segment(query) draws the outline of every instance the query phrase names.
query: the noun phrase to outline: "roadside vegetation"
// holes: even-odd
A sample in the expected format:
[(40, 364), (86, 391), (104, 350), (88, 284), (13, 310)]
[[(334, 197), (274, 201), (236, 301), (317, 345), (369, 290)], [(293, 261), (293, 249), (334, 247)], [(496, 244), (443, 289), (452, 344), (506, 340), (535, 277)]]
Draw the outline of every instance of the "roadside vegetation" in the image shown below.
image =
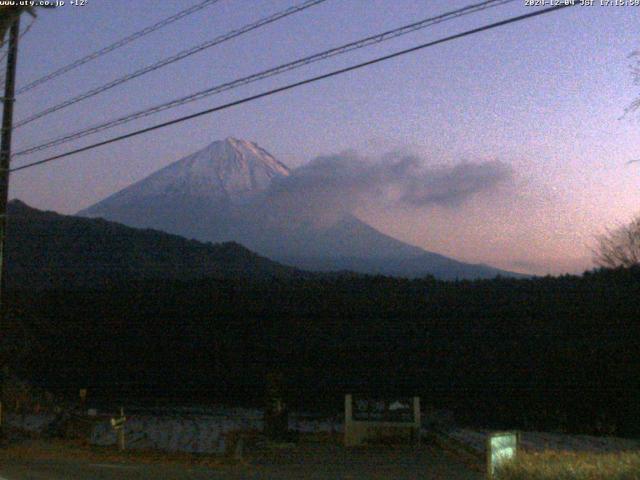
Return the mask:
[(497, 475), (497, 480), (615, 480), (640, 480), (640, 452), (606, 453), (581, 453), (548, 451), (541, 453), (521, 453), (516, 461), (504, 466)]

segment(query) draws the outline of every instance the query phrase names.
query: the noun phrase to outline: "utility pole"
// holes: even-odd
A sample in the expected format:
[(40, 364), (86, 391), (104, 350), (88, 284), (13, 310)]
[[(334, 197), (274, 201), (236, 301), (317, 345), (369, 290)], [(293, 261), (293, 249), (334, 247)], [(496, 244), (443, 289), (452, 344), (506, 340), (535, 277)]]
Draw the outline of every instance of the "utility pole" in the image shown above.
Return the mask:
[[(7, 210), (11, 153), (11, 144), (13, 121), (13, 111), (15, 91), (15, 79), (17, 60), (20, 25), (20, 16), (18, 15), (11, 26), (9, 37), (9, 41), (5, 82), (5, 88), (3, 100), (3, 112), (0, 145), (0, 331), (4, 328), (6, 307), (2, 301), (4, 261), (4, 247), (7, 222)], [(2, 439), (4, 426), (0, 416), (0, 437)], [(0, 384), (0, 395), (4, 386), (4, 378)], [(1, 371), (0, 376), (4, 375), (4, 371)]]
[(0, 306), (3, 306), (2, 297), (3, 286), (4, 256), (4, 246), (6, 233), (7, 219), (7, 210), (9, 183), (9, 174), (11, 155), (11, 146), (13, 122), (13, 112), (15, 89), (15, 79), (17, 63), (18, 46), (20, 26), (20, 17), (18, 16), (14, 22), (10, 30), (4, 93), (3, 104), (2, 131), (0, 142)]

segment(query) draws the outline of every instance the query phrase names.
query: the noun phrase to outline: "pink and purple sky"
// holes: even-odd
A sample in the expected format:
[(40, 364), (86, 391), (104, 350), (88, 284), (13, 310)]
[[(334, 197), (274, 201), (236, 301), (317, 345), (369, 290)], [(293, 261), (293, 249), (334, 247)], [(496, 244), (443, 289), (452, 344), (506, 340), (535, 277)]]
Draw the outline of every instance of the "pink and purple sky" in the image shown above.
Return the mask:
[[(578, 272), (591, 267), (592, 238), (605, 229), (630, 220), (640, 209), (640, 163), (626, 163), (640, 157), (640, 117), (622, 113), (640, 93), (630, 74), (630, 53), (640, 48), (640, 7), (604, 7), (596, 1), (594, 7), (578, 6), (455, 41), (136, 138), (12, 174), (10, 195), (38, 208), (73, 213), (216, 140), (231, 136), (254, 141), (291, 167), (302, 166), (317, 157), (349, 152), (378, 161), (390, 152), (410, 153), (434, 169), (466, 163), (500, 162), (511, 174), (460, 202), (401, 205), (369, 198), (354, 207), (357, 214), (379, 230), (420, 247), (465, 261), (536, 274)], [(118, 87), (16, 130), (13, 151), (137, 110), (379, 32), (477, 2), (465, 0), (329, 0), (324, 3)], [(297, 3), (292, 0), (223, 0), (204, 10), (18, 97), (14, 119), (18, 120), (162, 58)], [(89, 0), (86, 6), (43, 11), (20, 45), (17, 87), (193, 4), (197, 0)], [(153, 116), (62, 147), (14, 160), (14, 166), (245, 96), (531, 10), (523, 0), (440, 25)]]

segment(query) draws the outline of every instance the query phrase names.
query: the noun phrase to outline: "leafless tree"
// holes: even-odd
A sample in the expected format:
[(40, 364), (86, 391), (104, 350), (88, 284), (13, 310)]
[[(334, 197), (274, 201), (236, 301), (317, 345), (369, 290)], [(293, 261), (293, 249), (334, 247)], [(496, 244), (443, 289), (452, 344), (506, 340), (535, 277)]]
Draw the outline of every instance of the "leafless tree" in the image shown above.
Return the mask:
[[(629, 58), (633, 60), (634, 64), (630, 65), (631, 74), (635, 85), (640, 86), (640, 50), (636, 50), (629, 55)], [(640, 98), (638, 98), (631, 103), (631, 104), (627, 106), (625, 110), (625, 114), (631, 113), (637, 111), (640, 107)]]
[(609, 229), (603, 234), (596, 237), (596, 246), (593, 251), (595, 263), (599, 266), (611, 268), (622, 267), (628, 267), (636, 265), (640, 265), (640, 215), (637, 215), (629, 224), (613, 229)]

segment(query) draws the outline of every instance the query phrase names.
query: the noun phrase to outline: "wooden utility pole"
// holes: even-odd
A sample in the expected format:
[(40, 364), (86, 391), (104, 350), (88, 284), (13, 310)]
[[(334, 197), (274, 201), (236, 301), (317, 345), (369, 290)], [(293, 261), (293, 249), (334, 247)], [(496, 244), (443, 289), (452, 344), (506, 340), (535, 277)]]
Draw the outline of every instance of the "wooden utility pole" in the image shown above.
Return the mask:
[[(3, 109), (2, 126), (0, 140), (0, 332), (4, 328), (6, 307), (2, 299), (3, 288), (4, 252), (5, 235), (7, 222), (7, 211), (9, 180), (9, 174), (11, 154), (11, 143), (13, 123), (13, 110), (15, 90), (15, 79), (17, 60), (20, 25), (20, 18), (18, 14), (10, 28), (5, 83), (5, 88), (3, 100)], [(3, 435), (3, 423), (0, 418), (0, 439)], [(4, 386), (4, 380), (0, 384), (0, 395)]]
[(7, 210), (9, 183), (9, 174), (11, 155), (11, 146), (13, 123), (13, 109), (15, 98), (15, 77), (16, 73), (20, 23), (19, 15), (12, 24), (9, 36), (9, 42), (5, 83), (5, 88), (3, 100), (3, 109), (2, 126), (0, 144), (0, 305), (4, 314), (4, 306), (2, 301), (4, 260), (4, 248), (7, 220)]

